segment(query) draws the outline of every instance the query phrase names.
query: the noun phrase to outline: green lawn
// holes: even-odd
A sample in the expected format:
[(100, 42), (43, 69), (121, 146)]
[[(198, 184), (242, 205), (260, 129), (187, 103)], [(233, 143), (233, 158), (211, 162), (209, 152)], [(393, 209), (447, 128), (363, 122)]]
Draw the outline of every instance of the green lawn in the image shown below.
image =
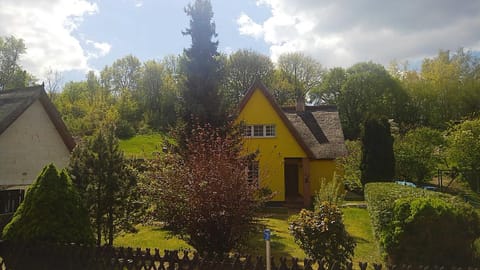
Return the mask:
[[(292, 213), (285, 210), (282, 210), (271, 213), (261, 213), (261, 224), (258, 228), (256, 233), (251, 236), (246, 247), (238, 251), (243, 254), (260, 255), (264, 256), (265, 248), (265, 243), (263, 239), (263, 229), (267, 227), (272, 231), (271, 244), (272, 255), (277, 258), (281, 256), (290, 257), (304, 258), (305, 254), (294, 241), (288, 230), (288, 218)], [(355, 250), (354, 262), (364, 261), (369, 262), (382, 262), (376, 242), (374, 238), (367, 210), (353, 207), (342, 208), (344, 215), (344, 220), (347, 230), (355, 239), (357, 243)], [(139, 232), (135, 234), (127, 234), (117, 237), (114, 242), (116, 246), (124, 246), (148, 248), (172, 249), (194, 249), (182, 240), (171, 236), (165, 231), (157, 227), (149, 226), (138, 226)]]
[(155, 152), (162, 152), (163, 143), (166, 138), (163, 134), (153, 133), (154, 134), (138, 135), (131, 138), (124, 140), (120, 140), (120, 149), (124, 152), (127, 157), (144, 158), (149, 158), (153, 156), (152, 153)]

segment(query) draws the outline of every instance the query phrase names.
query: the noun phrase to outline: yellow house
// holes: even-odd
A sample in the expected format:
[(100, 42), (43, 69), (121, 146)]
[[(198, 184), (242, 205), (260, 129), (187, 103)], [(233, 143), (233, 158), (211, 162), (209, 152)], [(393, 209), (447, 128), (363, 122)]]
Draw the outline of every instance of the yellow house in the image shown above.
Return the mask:
[(311, 197), (319, 188), (321, 179), (330, 180), (334, 177), (336, 158), (347, 154), (343, 134), (338, 113), (336, 107), (328, 105), (316, 106), (307, 106), (303, 103), (293, 107), (282, 108), (275, 102), (274, 98), (263, 84), (256, 81), (246, 93), (239, 107), (237, 118), (237, 122), (242, 124), (245, 151), (256, 155), (258, 161), (251, 164), (249, 170), (251, 179), (258, 179), (260, 185), (268, 187), (276, 193), (272, 201), (285, 202), (303, 202), (307, 207), (311, 202)]

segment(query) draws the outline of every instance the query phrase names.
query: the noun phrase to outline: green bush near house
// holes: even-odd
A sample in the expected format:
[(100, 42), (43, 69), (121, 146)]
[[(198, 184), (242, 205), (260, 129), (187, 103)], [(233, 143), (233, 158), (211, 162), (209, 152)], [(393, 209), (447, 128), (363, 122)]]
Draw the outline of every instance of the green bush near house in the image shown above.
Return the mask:
[(473, 265), (474, 253), (474, 243), (480, 232), (479, 219), (473, 208), (468, 205), (452, 204), (442, 199), (433, 197), (427, 197), (413, 199), (407, 198), (396, 200), (394, 206), (394, 217), (391, 224), (392, 227), (385, 236), (384, 244), (391, 261), (396, 263), (405, 262), (412, 264), (456, 266), (460, 265), (465, 266)]
[(456, 197), (446, 194), (398, 185), (394, 183), (370, 183), (365, 186), (365, 194), (376, 237), (380, 240), (380, 244), (390, 263), (395, 264), (403, 263), (414, 264), (420, 264), (467, 265), (473, 262), (473, 243), (480, 234), (479, 217), (472, 207)]
[(294, 215), (289, 219), (290, 225), (290, 230), (296, 242), (309, 257), (315, 260), (319, 261), (323, 260), (325, 269), (330, 269), (336, 266), (342, 269), (346, 267), (347, 263), (351, 262), (354, 254), (355, 242), (352, 236), (346, 230), (342, 218), (342, 213), (336, 205), (325, 201), (326, 202), (317, 203), (314, 211), (302, 209), (298, 215)]
[(18, 242), (37, 242), (35, 241), (68, 243), (73, 242), (81, 244), (93, 244), (93, 234), (90, 225), (87, 211), (83, 205), (79, 195), (74, 188), (71, 180), (69, 176), (65, 171), (59, 172), (52, 163), (45, 167), (27, 192), (24, 200), (15, 213), (12, 220), (6, 226), (3, 231), (2, 239)]

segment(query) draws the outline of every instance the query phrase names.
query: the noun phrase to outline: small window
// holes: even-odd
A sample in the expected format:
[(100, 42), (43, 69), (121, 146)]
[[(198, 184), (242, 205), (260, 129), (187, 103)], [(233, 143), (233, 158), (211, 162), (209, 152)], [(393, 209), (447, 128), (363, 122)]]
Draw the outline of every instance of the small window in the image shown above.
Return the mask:
[(254, 132), (253, 136), (256, 137), (263, 137), (264, 133), (264, 126), (262, 125), (254, 125), (253, 128), (253, 132)]
[(246, 125), (242, 127), (242, 130), (243, 136), (247, 137), (251, 137), (252, 135), (252, 126), (250, 125)]
[(265, 136), (268, 137), (274, 137), (276, 134), (275, 129), (275, 125), (266, 125), (265, 128)]
[(15, 212), (24, 198), (25, 192), (25, 191), (20, 189), (18, 190), (8, 190), (0, 191), (0, 214), (7, 213), (11, 213)]
[(250, 160), (248, 163), (247, 182), (250, 184), (258, 185), (259, 171), (259, 162), (255, 160)]

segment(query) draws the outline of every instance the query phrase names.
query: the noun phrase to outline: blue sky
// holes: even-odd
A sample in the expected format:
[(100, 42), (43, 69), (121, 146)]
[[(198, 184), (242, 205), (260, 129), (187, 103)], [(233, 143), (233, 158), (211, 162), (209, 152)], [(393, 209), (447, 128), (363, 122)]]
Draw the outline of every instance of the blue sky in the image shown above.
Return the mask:
[[(435, 56), (440, 49), (454, 51), (460, 47), (475, 51), (480, 51), (480, 0), (415, 0), (395, 1), (373, 0), (241, 0), (236, 1), (222, 0), (211, 0), (217, 29), (220, 51), (227, 53), (243, 48), (252, 49), (270, 56), (274, 62), (281, 53), (300, 51), (315, 58), (327, 68), (337, 66), (347, 67), (361, 61), (371, 61), (386, 65), (393, 60), (417, 63), (423, 58)], [(188, 25), (188, 18), (182, 9), (191, 1), (185, 0), (0, 0), (0, 36), (14, 35), (24, 40), (28, 51), (21, 59), (22, 66), (42, 81), (49, 70), (61, 72), (64, 82), (72, 80), (82, 80), (88, 70), (98, 71), (115, 60), (131, 53), (142, 60), (161, 59), (168, 54), (177, 54), (190, 45), (189, 37), (180, 34)]]

